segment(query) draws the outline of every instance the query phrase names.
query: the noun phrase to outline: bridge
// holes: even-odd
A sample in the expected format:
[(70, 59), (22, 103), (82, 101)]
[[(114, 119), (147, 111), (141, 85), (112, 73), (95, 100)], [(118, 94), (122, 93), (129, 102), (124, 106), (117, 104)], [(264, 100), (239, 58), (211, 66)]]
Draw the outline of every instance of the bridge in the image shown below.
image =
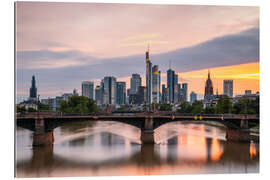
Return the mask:
[(33, 146), (40, 146), (50, 144), (52, 144), (54, 140), (53, 135), (53, 129), (60, 126), (65, 123), (80, 121), (115, 121), (125, 123), (136, 127), (141, 130), (141, 140), (142, 144), (154, 144), (154, 130), (164, 124), (172, 122), (181, 121), (199, 121), (203, 122), (207, 121), (216, 122), (223, 124), (227, 128), (226, 133), (226, 137), (227, 141), (237, 141), (250, 142), (250, 128), (254, 127), (259, 125), (259, 117), (252, 115), (196, 115), (188, 114), (166, 113), (147, 113), (123, 113), (101, 114), (89, 115), (67, 114), (63, 115), (51, 114), (43, 114), (39, 113), (22, 116), (17, 116), (17, 125), (24, 128), (28, 129), (34, 132), (33, 141)]

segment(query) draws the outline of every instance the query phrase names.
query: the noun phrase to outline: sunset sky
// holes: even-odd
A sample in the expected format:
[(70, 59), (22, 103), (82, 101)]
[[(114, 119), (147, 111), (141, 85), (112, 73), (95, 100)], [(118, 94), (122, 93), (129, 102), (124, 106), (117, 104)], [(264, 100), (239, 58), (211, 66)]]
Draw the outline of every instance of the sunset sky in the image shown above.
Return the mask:
[(120, 81), (126, 81), (129, 89), (129, 79), (132, 73), (139, 73), (142, 77), (145, 85), (145, 53), (148, 42), (150, 46), (150, 59), (153, 64), (158, 64), (162, 74), (162, 83), (166, 83), (166, 72), (169, 67), (169, 60), (171, 60), (171, 66), (179, 75), (179, 83), (185, 82), (189, 84), (189, 92), (194, 91), (202, 97), (208, 70), (210, 70), (215, 92), (223, 93), (223, 79), (234, 79), (234, 94), (242, 94), (247, 88), (254, 92), (259, 91), (260, 72), (259, 67), (259, 7), (232, 6), (166, 5), (124, 4), (67, 3), (29, 2), (16, 2), (16, 54), (17, 102), (28, 98), (32, 75), (36, 76), (38, 92), (42, 98), (51, 97), (70, 92), (75, 88), (81, 91), (81, 82), (87, 80), (94, 81), (96, 86), (104, 76), (114, 76)]

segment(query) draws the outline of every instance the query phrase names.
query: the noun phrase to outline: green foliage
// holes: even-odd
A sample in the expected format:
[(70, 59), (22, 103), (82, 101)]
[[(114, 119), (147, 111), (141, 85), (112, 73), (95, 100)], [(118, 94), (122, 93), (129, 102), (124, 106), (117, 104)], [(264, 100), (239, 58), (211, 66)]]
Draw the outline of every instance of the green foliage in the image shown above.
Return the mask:
[(159, 111), (171, 111), (172, 109), (172, 105), (170, 104), (157, 104), (155, 105)]
[(216, 113), (221, 114), (231, 113), (233, 112), (232, 109), (233, 111), (232, 103), (229, 97), (221, 97), (218, 101), (216, 107)]
[(73, 96), (69, 98), (69, 101), (64, 101), (63, 99), (60, 103), (60, 109), (59, 107), (60, 112), (69, 113), (78, 113), (85, 114), (89, 113), (98, 112), (98, 108), (94, 101), (93, 100), (83, 96)]
[(214, 114), (216, 110), (216, 108), (212, 106), (208, 106), (210, 107), (206, 107), (204, 110), (204, 113), (207, 114)]
[(33, 108), (29, 107), (31, 108), (28, 108), (28, 112), (37, 112), (37, 110)]
[(182, 102), (177, 110), (178, 113), (191, 113), (192, 111), (192, 106), (187, 102)]
[(17, 105), (16, 108), (16, 112), (19, 113), (25, 113), (26, 111), (26, 110), (25, 106), (21, 106)]
[(200, 101), (194, 101), (192, 105), (192, 111), (191, 112), (196, 114), (201, 113), (202, 113), (204, 109), (203, 108), (203, 103)]
[(234, 109), (234, 113), (239, 114), (259, 114), (259, 98), (258, 96), (255, 100), (247, 99), (241, 99), (236, 103), (235, 103), (233, 107)]
[(40, 112), (45, 112), (52, 111), (51, 107), (49, 105), (41, 103), (39, 103), (39, 108), (38, 108)]

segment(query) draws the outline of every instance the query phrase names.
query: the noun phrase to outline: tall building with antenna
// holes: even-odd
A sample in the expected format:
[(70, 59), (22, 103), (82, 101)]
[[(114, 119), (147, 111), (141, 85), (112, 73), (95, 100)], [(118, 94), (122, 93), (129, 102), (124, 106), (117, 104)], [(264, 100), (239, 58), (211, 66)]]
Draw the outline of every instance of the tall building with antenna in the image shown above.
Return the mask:
[(149, 46), (148, 44), (148, 48), (146, 52), (146, 92), (147, 90), (146, 97), (146, 103), (148, 104), (152, 104), (152, 64), (149, 57)]
[(147, 104), (158, 103), (161, 101), (160, 88), (160, 84), (161, 80), (160, 75), (161, 73), (158, 68), (158, 65), (152, 65), (152, 64), (149, 57), (149, 44), (146, 53), (146, 102)]

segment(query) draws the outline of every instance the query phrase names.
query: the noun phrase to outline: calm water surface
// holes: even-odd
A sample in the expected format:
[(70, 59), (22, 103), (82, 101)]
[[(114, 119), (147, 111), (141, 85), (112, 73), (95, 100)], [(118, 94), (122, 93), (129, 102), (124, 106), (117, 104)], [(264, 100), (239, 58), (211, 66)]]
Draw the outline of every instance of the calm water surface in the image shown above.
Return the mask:
[(105, 123), (100, 121), (94, 122), (82, 122), (70, 123), (54, 129), (53, 133), (55, 141), (53, 146), (33, 148), (32, 143), (33, 135), (31, 131), (18, 127), (16, 133), (17, 140), (16, 157), (17, 166), (16, 171), (16, 177), (48, 177), (81, 176), (132, 175), (185, 174), (220, 173), (259, 173), (259, 143), (230, 143), (225, 141), (225, 128), (202, 124), (175, 122), (166, 124), (155, 130), (155, 145), (141, 145), (140, 137), (141, 133), (137, 128), (123, 123), (106, 121)]

